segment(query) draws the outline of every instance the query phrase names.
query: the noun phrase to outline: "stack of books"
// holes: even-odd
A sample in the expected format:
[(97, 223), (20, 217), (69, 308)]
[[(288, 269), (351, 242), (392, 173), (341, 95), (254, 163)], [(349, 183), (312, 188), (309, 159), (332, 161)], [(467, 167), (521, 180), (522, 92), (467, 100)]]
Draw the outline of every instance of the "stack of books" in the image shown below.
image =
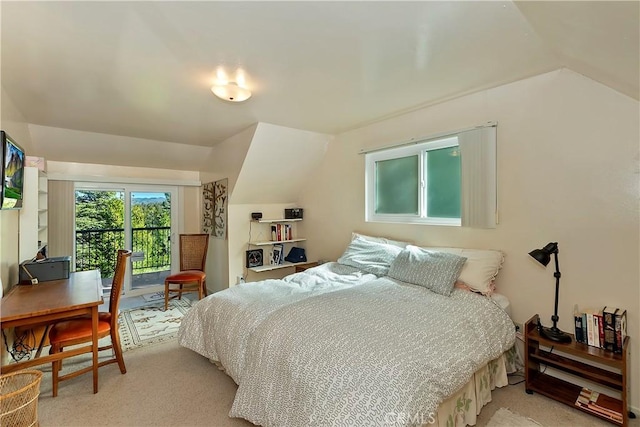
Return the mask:
[(617, 353), (622, 353), (624, 341), (627, 334), (627, 314), (625, 310), (609, 306), (599, 309), (587, 309), (580, 311), (576, 307), (574, 311), (575, 329), (575, 337), (576, 341)]
[(623, 423), (623, 415), (616, 410), (599, 404), (599, 393), (583, 387), (575, 403), (575, 405), (585, 410), (620, 423)]
[(271, 241), (281, 241), (292, 240), (293, 238), (292, 228), (290, 224), (275, 224), (271, 226)]

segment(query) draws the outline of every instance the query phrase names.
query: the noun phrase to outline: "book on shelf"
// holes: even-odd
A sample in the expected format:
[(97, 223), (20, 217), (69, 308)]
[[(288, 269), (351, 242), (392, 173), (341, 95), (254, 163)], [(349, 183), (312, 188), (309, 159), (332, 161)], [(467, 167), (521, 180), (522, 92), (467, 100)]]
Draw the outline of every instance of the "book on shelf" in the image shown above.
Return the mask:
[(293, 239), (292, 226), (289, 224), (274, 224), (270, 226), (271, 232), (271, 241), (280, 241), (291, 240)]
[(626, 311), (612, 306), (606, 306), (601, 309), (595, 308), (587, 308), (580, 311), (576, 305), (574, 308), (574, 329), (576, 342), (582, 343), (610, 351), (621, 353), (624, 340), (626, 336), (626, 323), (627, 325)]
[(277, 244), (273, 245), (273, 265), (278, 265), (283, 264), (284, 260), (284, 246), (281, 244)]
[(615, 330), (615, 316), (618, 311), (616, 307), (605, 306), (603, 310), (604, 336), (604, 349), (611, 351), (615, 351), (616, 347)]
[(627, 335), (627, 314), (626, 310), (622, 310), (616, 314), (615, 319), (615, 331), (616, 343), (615, 352), (619, 353), (623, 352), (624, 341)]
[(579, 306), (575, 305), (574, 310), (574, 323), (575, 321), (574, 332), (575, 340), (578, 342), (583, 343), (583, 332), (582, 315), (583, 314), (578, 311), (578, 307)]
[(587, 339), (587, 345), (599, 347), (598, 342), (598, 337), (597, 330), (598, 332), (597, 323), (597, 317), (595, 314), (597, 311), (597, 309), (588, 308), (584, 310), (586, 317)]
[(575, 405), (585, 410), (620, 423), (623, 421), (623, 415), (616, 409), (611, 407), (611, 404), (607, 405), (607, 401), (603, 399), (600, 399), (600, 393), (583, 387), (575, 402)]
[(597, 346), (601, 348), (604, 348), (604, 332), (603, 309), (600, 309), (595, 313), (597, 326), (598, 341), (598, 345)]

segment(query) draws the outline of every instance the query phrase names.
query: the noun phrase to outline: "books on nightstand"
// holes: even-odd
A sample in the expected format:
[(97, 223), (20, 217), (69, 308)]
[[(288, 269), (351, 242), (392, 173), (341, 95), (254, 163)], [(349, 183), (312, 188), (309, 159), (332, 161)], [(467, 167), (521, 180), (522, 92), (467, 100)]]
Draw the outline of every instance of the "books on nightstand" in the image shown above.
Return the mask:
[(601, 309), (593, 308), (589, 308), (579, 311), (576, 305), (574, 309), (575, 333), (575, 341), (618, 353), (622, 353), (624, 340), (627, 334), (626, 323), (627, 325), (626, 310), (608, 306)]
[(585, 410), (601, 416), (615, 421), (619, 423), (623, 423), (623, 415), (615, 409), (607, 406), (604, 399), (599, 399), (600, 393), (583, 387), (575, 403), (575, 405)]

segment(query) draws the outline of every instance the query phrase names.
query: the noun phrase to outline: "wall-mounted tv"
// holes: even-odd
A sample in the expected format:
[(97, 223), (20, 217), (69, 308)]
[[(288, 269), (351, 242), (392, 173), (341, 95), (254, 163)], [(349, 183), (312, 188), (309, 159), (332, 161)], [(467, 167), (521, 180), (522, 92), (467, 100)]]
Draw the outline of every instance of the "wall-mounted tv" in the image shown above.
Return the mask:
[(0, 131), (2, 154), (1, 172), (2, 180), (2, 184), (0, 192), (1, 209), (18, 209), (22, 207), (23, 193), (23, 186), (25, 159), (25, 154), (23, 149), (4, 131)]

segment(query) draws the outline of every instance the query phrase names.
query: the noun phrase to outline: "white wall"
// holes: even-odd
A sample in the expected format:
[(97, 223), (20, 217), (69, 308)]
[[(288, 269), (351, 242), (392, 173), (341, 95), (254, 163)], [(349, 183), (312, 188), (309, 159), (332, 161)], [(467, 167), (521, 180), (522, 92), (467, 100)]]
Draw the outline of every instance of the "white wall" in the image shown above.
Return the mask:
[[(258, 124), (256, 124), (231, 137), (214, 147), (210, 156), (205, 163), (205, 168), (201, 173), (202, 184), (228, 178), (228, 194), (232, 195), (245, 158)], [(235, 234), (233, 227), (235, 217), (229, 204), (228, 209), (228, 239), (222, 239), (210, 238), (206, 267), (207, 279), (207, 289), (213, 292), (225, 289), (234, 281), (229, 281), (229, 246)]]
[(284, 127), (265, 123), (259, 123), (253, 136), (230, 200), (233, 204), (251, 204), (262, 203), (266, 204), (281, 203), (288, 203), (297, 198), (301, 189), (305, 188), (308, 181), (312, 175), (310, 172), (316, 169), (321, 162), (330, 140), (330, 135)]
[[(638, 213), (639, 167), (639, 105), (637, 101), (569, 70), (559, 70), (453, 100), (338, 135), (330, 145), (324, 162), (300, 200), (306, 212), (301, 231), (309, 238), (307, 247), (310, 259), (336, 259), (344, 249), (353, 231), (382, 235), (426, 245), (501, 249), (507, 259), (497, 281), (498, 291), (510, 298), (514, 320), (522, 323), (538, 312), (547, 326), (553, 311), (554, 291), (553, 265), (544, 270), (529, 259), (528, 252), (551, 241), (559, 241), (561, 278), (559, 313), (561, 329), (573, 332), (572, 315), (574, 303), (582, 307), (611, 305), (627, 309), (629, 316), (628, 332), (631, 337), (631, 404), (640, 408), (640, 364), (639, 217)], [(500, 223), (496, 229), (486, 230), (468, 228), (366, 223), (364, 219), (364, 156), (358, 154), (359, 150), (480, 124), (492, 120), (498, 121), (498, 170)]]
[[(2, 285), (2, 295), (18, 282), (19, 246), (19, 210), (0, 210), (0, 281)], [(18, 110), (3, 88), (0, 88), (0, 128), (12, 136), (17, 143), (21, 145), (27, 155), (31, 155), (32, 146), (31, 139), (25, 118)], [(6, 363), (9, 357), (5, 349), (3, 337), (0, 341), (0, 363)], [(7, 345), (11, 346), (13, 342), (11, 332), (9, 332)]]
[[(18, 277), (19, 251), (19, 210), (0, 210), (0, 277), (4, 291), (7, 291), (11, 285), (17, 283)], [(31, 138), (25, 118), (17, 109), (11, 99), (3, 88), (1, 88), (0, 109), (0, 128), (12, 136), (17, 143), (24, 149), (27, 155), (32, 155), (32, 143)]]
[(207, 163), (207, 172), (202, 173), (203, 183), (228, 178), (229, 203), (228, 208), (228, 240), (211, 239), (207, 265), (207, 288), (213, 291), (221, 290), (237, 283), (238, 276), (248, 276), (247, 280), (259, 280), (293, 273), (293, 268), (258, 274), (248, 272), (245, 267), (245, 252), (247, 248), (251, 212), (262, 211), (266, 217), (283, 218), (285, 208), (296, 206), (297, 198), (321, 162), (331, 136), (323, 134), (295, 129), (264, 123), (259, 123), (215, 146)]

